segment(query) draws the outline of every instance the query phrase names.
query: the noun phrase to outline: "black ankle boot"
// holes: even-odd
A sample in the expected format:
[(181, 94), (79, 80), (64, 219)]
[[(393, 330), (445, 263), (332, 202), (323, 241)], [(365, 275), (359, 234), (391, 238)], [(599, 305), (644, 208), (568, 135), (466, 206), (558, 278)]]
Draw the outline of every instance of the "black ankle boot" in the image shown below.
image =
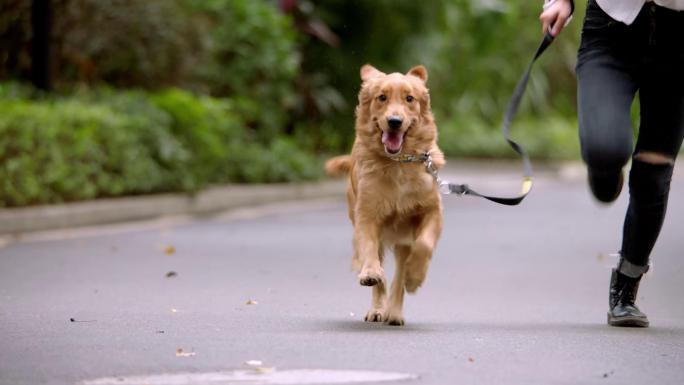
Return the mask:
[(637, 278), (632, 278), (620, 273), (615, 269), (613, 269), (610, 283), (608, 324), (612, 326), (641, 327), (649, 327), (649, 322), (647, 316), (639, 310), (635, 303), (637, 293), (641, 277)]

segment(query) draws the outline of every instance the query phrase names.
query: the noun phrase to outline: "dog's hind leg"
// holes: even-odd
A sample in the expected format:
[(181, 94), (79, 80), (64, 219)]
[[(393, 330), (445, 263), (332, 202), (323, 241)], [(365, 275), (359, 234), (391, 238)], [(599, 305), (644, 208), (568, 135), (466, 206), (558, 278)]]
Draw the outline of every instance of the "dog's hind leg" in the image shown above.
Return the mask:
[(399, 326), (404, 325), (404, 319), (402, 313), (404, 294), (405, 270), (406, 262), (412, 249), (408, 246), (396, 246), (394, 250), (396, 265), (395, 273), (390, 291), (390, 295), (387, 310), (387, 315), (386, 322), (390, 325), (394, 325)]
[(413, 293), (421, 286), (426, 276), (432, 254), (441, 233), (442, 223), (441, 209), (437, 207), (424, 215), (420, 222), (411, 251), (406, 263), (405, 282), (406, 291)]

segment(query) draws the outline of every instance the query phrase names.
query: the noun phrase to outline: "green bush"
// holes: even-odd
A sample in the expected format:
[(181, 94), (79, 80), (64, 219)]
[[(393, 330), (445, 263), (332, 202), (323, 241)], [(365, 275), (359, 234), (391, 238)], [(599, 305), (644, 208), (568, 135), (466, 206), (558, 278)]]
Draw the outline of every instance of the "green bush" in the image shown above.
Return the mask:
[(181, 90), (173, 89), (152, 95), (151, 99), (154, 104), (172, 117), (171, 129), (175, 136), (194, 154), (191, 165), (202, 182), (228, 182), (251, 183), (284, 182), (316, 179), (321, 176), (320, 165), (316, 158), (296, 145), (284, 135), (276, 135), (267, 140), (256, 140), (254, 131), (245, 128), (246, 123), (240, 120), (236, 111), (235, 103), (231, 100), (206, 97), (197, 97)]
[[(542, 159), (577, 159), (579, 155), (579, 144), (576, 121), (557, 115), (541, 119), (531, 118), (525, 118), (515, 121), (511, 129), (511, 137), (525, 149), (531, 157)], [(439, 146), (447, 156), (465, 158), (469, 157), (482, 158), (514, 158), (518, 156), (504, 139), (499, 126), (492, 126), (488, 123), (481, 120), (473, 119), (467, 120), (463, 119), (457, 120), (438, 121), (439, 135)]]
[(182, 163), (187, 155), (167, 129), (164, 121), (148, 116), (122, 115), (103, 105), (88, 105), (75, 100), (41, 102), (2, 101), (3, 113), (0, 117), (0, 176), (3, 185), (0, 194), (0, 206), (17, 206), (50, 202), (59, 202), (125, 194), (135, 194), (166, 190), (179, 183), (180, 176), (164, 164)]
[(196, 72), (199, 79), (200, 90), (215, 96), (231, 98), (249, 126), (255, 128), (261, 138), (269, 138), (283, 131), (288, 122), (289, 114), (297, 104), (297, 95), (295, 91), (295, 81), (299, 68), (299, 57), (296, 45), (296, 33), (289, 18), (278, 11), (273, 2), (248, 0), (184, 0), (197, 19), (199, 28), (204, 28), (202, 35), (205, 36), (207, 48), (201, 65)]
[(322, 164), (315, 158), (300, 149), (296, 143), (285, 137), (274, 139), (269, 148), (253, 144), (246, 146), (243, 153), (247, 161), (243, 162), (234, 177), (241, 182), (274, 182), (301, 181), (315, 179), (321, 176)]
[(253, 134), (235, 114), (230, 100), (195, 96), (187, 92), (173, 89), (151, 94), (131, 91), (121, 92), (107, 90), (81, 92), (69, 97), (45, 97), (31, 100), (18, 97), (31, 91), (14, 85), (1, 85), (0, 90), (0, 178), (0, 206), (18, 206), (79, 200), (102, 197), (174, 191), (193, 191), (213, 183), (242, 182), (278, 182), (308, 180), (320, 177), (320, 162), (283, 137), (277, 136), (265, 143), (252, 140)]
[(192, 186), (201, 186), (211, 182), (224, 182), (233, 180), (234, 169), (240, 166), (234, 161), (247, 138), (247, 134), (241, 122), (232, 111), (228, 102), (208, 97), (197, 97), (189, 93), (176, 89), (172, 89), (151, 95), (150, 100), (154, 106), (167, 114), (171, 119), (170, 129), (174, 135), (192, 155), (188, 165), (194, 172)]

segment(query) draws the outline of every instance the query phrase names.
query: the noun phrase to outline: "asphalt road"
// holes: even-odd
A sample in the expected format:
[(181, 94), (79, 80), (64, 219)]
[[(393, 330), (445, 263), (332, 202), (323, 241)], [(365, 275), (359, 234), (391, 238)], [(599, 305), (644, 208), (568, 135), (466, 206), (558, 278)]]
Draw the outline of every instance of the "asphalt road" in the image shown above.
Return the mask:
[[(359, 285), (350, 269), (351, 229), (343, 200), (315, 201), (244, 210), (202, 219), (178, 219), (30, 235), (0, 247), (0, 385), (109, 383), (97, 378), (110, 377), (122, 384), (229, 384), (242, 382), (201, 375), (207, 371), (254, 370), (245, 361), (260, 360), (253, 364), (282, 374), (292, 369), (366, 370), (410, 374), (409, 384), (684, 384), (684, 198), (684, 170), (676, 171), (668, 218), (653, 255), (654, 267), (642, 284), (638, 302), (653, 325), (647, 329), (612, 328), (605, 325), (609, 268), (615, 261), (606, 255), (618, 249), (627, 194), (609, 208), (592, 202), (580, 173), (544, 174), (537, 182), (531, 196), (520, 207), (508, 208), (473, 198), (445, 197), (445, 228), (424, 287), (405, 300), (406, 327), (394, 327), (362, 322), (370, 302), (370, 289)], [(471, 185), (492, 191), (515, 191), (516, 173), (475, 169), (449, 177), (470, 178)], [(338, 377), (322, 375), (315, 383), (328, 383)], [(176, 373), (189, 373), (181, 381)]]

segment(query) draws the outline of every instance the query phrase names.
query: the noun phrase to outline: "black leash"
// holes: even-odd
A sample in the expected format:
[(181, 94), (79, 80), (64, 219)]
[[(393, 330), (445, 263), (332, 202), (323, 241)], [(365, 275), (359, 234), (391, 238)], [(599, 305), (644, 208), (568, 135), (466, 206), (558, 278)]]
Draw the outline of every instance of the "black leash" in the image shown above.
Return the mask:
[(530, 76), (533, 65), (539, 57), (553, 41), (553, 36), (547, 31), (535, 54), (522, 77), (519, 81), (512, 96), (505, 114), (502, 126), (502, 131), (506, 140), (513, 149), (516, 152), (521, 156), (524, 168), (521, 193), (516, 197), (499, 197), (484, 195), (473, 190), (466, 184), (455, 184), (442, 181), (438, 178), (428, 154), (428, 159), (424, 160), (427, 171), (431, 173), (440, 184), (440, 190), (446, 194), (452, 194), (470, 195), (483, 198), (500, 204), (513, 206), (518, 204), (527, 196), (531, 189), (533, 184), (533, 173), (531, 163), (526, 151), (510, 137), (510, 126), (516, 114)]

